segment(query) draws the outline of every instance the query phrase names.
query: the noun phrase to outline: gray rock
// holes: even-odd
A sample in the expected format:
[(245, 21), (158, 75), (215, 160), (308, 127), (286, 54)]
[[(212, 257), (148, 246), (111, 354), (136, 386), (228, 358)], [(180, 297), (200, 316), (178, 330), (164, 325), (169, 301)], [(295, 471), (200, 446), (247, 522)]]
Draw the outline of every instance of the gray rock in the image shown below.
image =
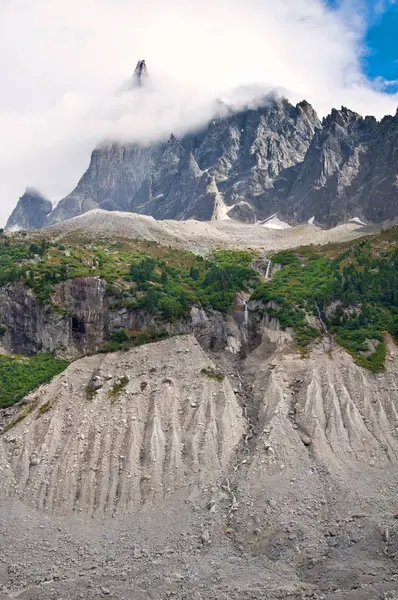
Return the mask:
[(202, 531), (202, 532), (200, 536), (200, 539), (203, 544), (210, 544), (210, 535), (208, 531), (206, 530)]
[(25, 230), (38, 229), (42, 227), (53, 208), (52, 203), (37, 191), (31, 188), (27, 188), (24, 194), (20, 198), (15, 209), (10, 216), (5, 227), (6, 231), (15, 230)]
[(357, 217), (367, 222), (378, 223), (397, 217), (398, 189), (396, 177), (396, 158), (398, 150), (398, 112), (394, 117), (388, 116), (378, 123), (374, 117), (363, 118), (343, 106), (341, 110), (333, 109), (331, 113), (323, 122), (322, 127), (317, 130), (291, 189), (284, 202), (283, 213), (303, 222), (315, 216), (315, 223), (322, 225), (333, 226), (350, 218)]
[[(285, 99), (272, 93), (264, 98), (260, 106), (235, 112), (225, 107), (223, 113), (197, 132), (187, 134), (179, 140), (172, 134), (168, 141), (146, 145), (109, 143), (100, 145), (93, 151), (89, 166), (74, 190), (51, 211), (51, 203), (30, 190), (20, 200), (7, 225), (9, 229), (15, 226), (26, 229), (51, 225), (97, 208), (133, 212), (161, 219), (185, 220), (194, 218), (203, 221), (222, 218), (227, 214), (231, 218), (251, 223), (268, 218), (275, 213), (289, 222), (305, 222), (314, 217), (314, 223), (330, 227), (354, 217), (370, 223), (390, 221), (397, 216), (398, 190), (396, 175), (396, 157), (398, 150), (398, 115), (385, 117), (380, 123), (373, 117), (364, 118), (346, 108), (332, 111), (321, 124), (313, 108), (305, 101), (293, 106)], [(145, 61), (138, 61), (134, 82), (141, 82), (146, 72)]]
[(104, 587), (101, 587), (101, 590), (102, 594), (106, 595), (110, 595), (111, 593), (111, 592), (108, 588)]
[(103, 383), (102, 379), (98, 376), (96, 376), (90, 381), (89, 386), (93, 391), (97, 391), (97, 390), (102, 388), (103, 387)]

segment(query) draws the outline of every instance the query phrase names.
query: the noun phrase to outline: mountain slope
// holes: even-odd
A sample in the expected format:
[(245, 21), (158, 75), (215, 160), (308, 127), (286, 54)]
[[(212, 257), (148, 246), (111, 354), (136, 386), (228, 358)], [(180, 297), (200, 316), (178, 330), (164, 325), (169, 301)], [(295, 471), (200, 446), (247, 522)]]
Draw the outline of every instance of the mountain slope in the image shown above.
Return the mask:
[(25, 192), (18, 202), (16, 207), (8, 219), (5, 229), (8, 231), (17, 230), (23, 230), (38, 229), (42, 227), (53, 208), (52, 203), (37, 191), (31, 188), (27, 188)]
[[(3, 444), (1, 454), (11, 460), (16, 492), (29, 503), (42, 509), (63, 514), (79, 510), (92, 515), (121, 514), (139, 509), (143, 503), (154, 502), (193, 482), (204, 482), (217, 477), (217, 473), (226, 467), (244, 431), (244, 423), (239, 406), (228, 379), (219, 381), (203, 374), (216, 368), (192, 336), (182, 336), (132, 350), (122, 354), (99, 355), (79, 361), (29, 400), (39, 405), (25, 418), (24, 427), (29, 426), (29, 436), (17, 443), (18, 453), (8, 451), (17, 447)], [(29, 475), (24, 463), (28, 454), (36, 476)], [(88, 399), (87, 393), (91, 383), (93, 391)], [(40, 449), (37, 444), (39, 437), (43, 442)], [(41, 485), (46, 479), (48, 486)], [(16, 435), (18, 427), (11, 434)]]
[[(397, 589), (398, 526), (396, 500), (398, 457), (398, 275), (397, 228), (359, 242), (302, 248), (270, 254), (225, 250), (202, 256), (128, 236), (104, 240), (100, 229), (71, 231), (69, 241), (50, 236), (72, 224), (104, 216), (99, 210), (45, 231), (1, 237), (0, 244), (0, 302), (2, 351), (16, 351), (37, 356), (1, 356), (0, 408), (0, 534), (5, 540), (0, 563), (1, 597), (40, 600), (112, 597), (165, 599), (280, 600), (309, 598), (329, 600), (392, 600)], [(265, 231), (262, 227), (224, 221), (209, 223), (158, 222), (148, 217), (105, 213), (105, 220), (152, 222), (154, 227), (225, 227)], [(69, 367), (42, 350), (71, 351)], [(372, 354), (383, 360), (370, 371)], [(159, 330), (174, 336), (156, 342)]]

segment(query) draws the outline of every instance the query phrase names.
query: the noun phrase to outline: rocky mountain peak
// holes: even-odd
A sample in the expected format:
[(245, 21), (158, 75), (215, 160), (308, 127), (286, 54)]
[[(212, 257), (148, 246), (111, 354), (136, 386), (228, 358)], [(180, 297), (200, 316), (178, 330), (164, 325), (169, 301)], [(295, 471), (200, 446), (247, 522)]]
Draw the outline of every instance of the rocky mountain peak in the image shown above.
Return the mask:
[(147, 68), (145, 60), (139, 60), (137, 63), (136, 67), (133, 74), (133, 84), (136, 86), (142, 86), (148, 74)]
[[(366, 222), (379, 222), (397, 217), (396, 165), (398, 150), (398, 113), (378, 121), (373, 117), (363, 117), (346, 107), (335, 109), (321, 122), (311, 104), (306, 99), (293, 106), (284, 96), (272, 92), (238, 111), (220, 101), (218, 111), (205, 125), (178, 138), (173, 134), (166, 140), (149, 144), (106, 142), (93, 151), (89, 167), (72, 192), (58, 204), (45, 221), (46, 226), (66, 220), (97, 208), (141, 213), (161, 219), (184, 220), (194, 218), (208, 221), (215, 214), (249, 222), (263, 221), (277, 212), (288, 222), (305, 221), (315, 216), (318, 224), (331, 226), (357, 216)], [(18, 223), (14, 214), (8, 225), (29, 228), (41, 226), (43, 218), (39, 216), (33, 223), (18, 212)], [(145, 60), (139, 60), (134, 73), (134, 86), (141, 86), (148, 74)]]
[(39, 229), (44, 225), (47, 217), (51, 212), (53, 207), (51, 201), (44, 197), (40, 192), (33, 188), (27, 188), (24, 194), (20, 197), (16, 207), (8, 219), (6, 226), (6, 230), (9, 231)]
[(305, 100), (303, 100), (296, 105), (296, 110), (300, 111), (306, 115), (311, 119), (315, 120), (319, 120), (317, 114), (315, 110), (310, 103)]
[(330, 114), (323, 121), (323, 125), (326, 129), (334, 124), (336, 124), (342, 127), (347, 127), (348, 125), (357, 123), (363, 121), (363, 117), (347, 108), (343, 106), (338, 110), (333, 108)]

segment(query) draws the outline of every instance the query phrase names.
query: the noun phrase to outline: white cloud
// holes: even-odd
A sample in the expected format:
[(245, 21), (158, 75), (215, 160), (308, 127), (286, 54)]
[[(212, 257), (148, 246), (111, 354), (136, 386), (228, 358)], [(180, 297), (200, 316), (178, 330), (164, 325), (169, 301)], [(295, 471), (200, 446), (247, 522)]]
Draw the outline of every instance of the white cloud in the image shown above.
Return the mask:
[[(364, 22), (342, 7), (339, 13), (328, 11), (322, 0), (184, 0), (78, 0), (34, 0), (3, 0), (0, 4), (0, 130), (2, 134), (0, 149), (0, 223), (4, 221), (26, 185), (36, 186), (52, 199), (58, 199), (71, 190), (87, 166), (91, 149), (104, 138), (148, 139), (198, 123), (209, 115), (216, 97), (223, 96), (238, 86), (246, 86), (246, 90), (275, 87), (285, 90), (288, 97), (294, 102), (307, 98), (322, 116), (333, 106), (345, 105), (359, 112), (379, 116), (395, 112), (398, 98), (373, 87), (360, 71), (361, 44)], [(146, 58), (152, 86), (139, 97), (113, 93), (130, 76), (139, 58)]]

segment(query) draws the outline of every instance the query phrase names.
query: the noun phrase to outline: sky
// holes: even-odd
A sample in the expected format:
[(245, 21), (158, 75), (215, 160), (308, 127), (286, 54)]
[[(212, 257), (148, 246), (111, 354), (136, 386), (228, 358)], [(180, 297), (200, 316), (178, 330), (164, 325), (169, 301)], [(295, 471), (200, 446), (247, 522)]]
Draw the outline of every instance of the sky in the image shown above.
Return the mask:
[[(334, 107), (346, 106), (364, 115), (373, 114), (379, 118), (387, 114), (395, 114), (398, 103), (398, 47), (395, 42), (398, 22), (398, 0), (167, 0), (11, 0), (0, 0), (0, 227), (4, 223), (26, 186), (35, 187), (55, 202), (72, 190), (88, 165), (92, 149), (103, 140), (148, 142), (198, 126), (212, 115), (217, 97), (238, 104), (276, 88), (294, 103), (306, 98), (323, 117)], [(151, 82), (143, 92), (125, 92), (138, 59), (146, 59)]]

